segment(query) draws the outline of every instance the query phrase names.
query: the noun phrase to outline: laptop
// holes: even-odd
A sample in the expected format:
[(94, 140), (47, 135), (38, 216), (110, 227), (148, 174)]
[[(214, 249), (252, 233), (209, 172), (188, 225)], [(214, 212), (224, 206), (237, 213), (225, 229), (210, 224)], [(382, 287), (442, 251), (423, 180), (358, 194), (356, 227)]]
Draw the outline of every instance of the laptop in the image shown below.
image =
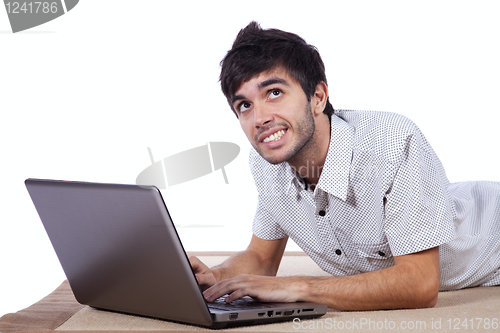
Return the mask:
[(293, 319), (297, 317), (305, 319), (322, 316), (328, 310), (325, 305), (306, 302), (284, 303), (259, 303), (249, 298), (236, 301), (228, 307), (224, 302), (207, 303), (204, 297), (159, 190), (153, 186), (113, 184), (32, 179), (26, 179), (25, 184), (60, 262), (77, 301), (94, 308), (162, 319), (213, 328), (266, 323)]

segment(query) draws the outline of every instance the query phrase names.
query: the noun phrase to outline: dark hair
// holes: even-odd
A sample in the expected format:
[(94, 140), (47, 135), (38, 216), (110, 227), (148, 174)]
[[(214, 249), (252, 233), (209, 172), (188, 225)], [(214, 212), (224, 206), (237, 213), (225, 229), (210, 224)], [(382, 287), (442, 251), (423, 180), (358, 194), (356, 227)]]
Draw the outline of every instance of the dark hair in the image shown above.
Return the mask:
[[(263, 72), (271, 70), (277, 67), (283, 67), (301, 86), (309, 101), (314, 94), (317, 86), (322, 81), (327, 83), (324, 64), (316, 48), (306, 43), (304, 39), (295, 34), (275, 29), (262, 29), (257, 22), (253, 21), (238, 33), (232, 47), (221, 62), (221, 70), (220, 79), (222, 91), (229, 101), (244, 82), (248, 81)], [(334, 110), (328, 98), (323, 112), (330, 118)]]

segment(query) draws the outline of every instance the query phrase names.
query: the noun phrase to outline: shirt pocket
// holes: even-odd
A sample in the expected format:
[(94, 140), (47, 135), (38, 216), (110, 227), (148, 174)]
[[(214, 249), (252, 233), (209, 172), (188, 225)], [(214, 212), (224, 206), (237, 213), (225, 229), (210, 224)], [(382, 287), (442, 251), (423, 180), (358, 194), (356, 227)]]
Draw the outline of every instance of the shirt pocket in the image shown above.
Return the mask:
[(392, 253), (388, 242), (381, 244), (367, 244), (361, 243), (355, 244), (357, 249), (357, 253), (360, 258), (360, 262), (363, 262), (365, 271), (373, 271), (389, 267), (394, 265), (394, 261)]

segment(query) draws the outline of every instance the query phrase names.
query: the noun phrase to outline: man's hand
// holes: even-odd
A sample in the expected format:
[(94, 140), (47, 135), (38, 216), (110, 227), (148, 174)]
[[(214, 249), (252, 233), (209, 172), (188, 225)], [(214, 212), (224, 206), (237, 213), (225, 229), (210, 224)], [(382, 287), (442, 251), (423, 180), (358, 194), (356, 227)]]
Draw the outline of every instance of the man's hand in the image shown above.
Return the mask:
[(194, 256), (190, 256), (189, 259), (190, 262), (196, 277), (201, 288), (204, 290), (214, 285), (217, 281), (213, 273), (208, 266), (207, 266), (196, 257)]
[(294, 302), (301, 299), (300, 277), (284, 277), (262, 276), (243, 274), (235, 277), (223, 280), (204, 291), (204, 296), (208, 302), (212, 302), (224, 295), (230, 295), (225, 299), (228, 303), (244, 296), (249, 296), (259, 301), (268, 302)]

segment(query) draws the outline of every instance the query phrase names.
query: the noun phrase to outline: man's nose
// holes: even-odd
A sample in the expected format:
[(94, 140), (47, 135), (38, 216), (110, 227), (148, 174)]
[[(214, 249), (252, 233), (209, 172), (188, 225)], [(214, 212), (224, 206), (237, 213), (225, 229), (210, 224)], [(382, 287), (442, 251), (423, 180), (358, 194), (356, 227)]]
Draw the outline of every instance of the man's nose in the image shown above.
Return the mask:
[(273, 121), (274, 117), (270, 109), (263, 104), (254, 104), (254, 126), (257, 128), (261, 127), (267, 124), (268, 123)]

